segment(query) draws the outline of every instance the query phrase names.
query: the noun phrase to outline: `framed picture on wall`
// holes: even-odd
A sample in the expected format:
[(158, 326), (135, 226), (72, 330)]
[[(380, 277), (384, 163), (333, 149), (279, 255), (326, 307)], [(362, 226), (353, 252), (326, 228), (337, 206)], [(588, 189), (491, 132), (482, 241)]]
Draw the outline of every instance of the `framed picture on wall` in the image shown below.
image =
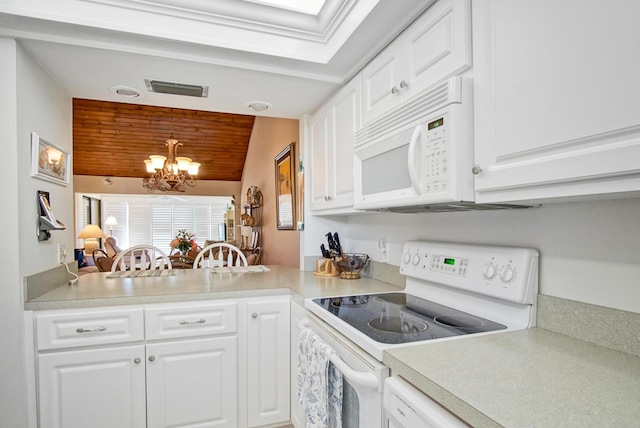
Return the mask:
[(295, 143), (291, 143), (275, 157), (276, 197), (276, 207), (277, 229), (282, 230), (295, 230), (295, 166)]
[(31, 169), (31, 176), (65, 186), (69, 185), (70, 179), (70, 158), (69, 153), (60, 147), (41, 138), (37, 133), (33, 132), (31, 135), (32, 148), (31, 155), (32, 160)]

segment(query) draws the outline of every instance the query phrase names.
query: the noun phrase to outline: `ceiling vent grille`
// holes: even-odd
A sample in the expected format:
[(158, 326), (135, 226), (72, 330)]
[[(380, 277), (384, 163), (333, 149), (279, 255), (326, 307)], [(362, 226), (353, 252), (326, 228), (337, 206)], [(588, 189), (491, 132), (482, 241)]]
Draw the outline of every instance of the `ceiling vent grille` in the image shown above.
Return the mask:
[(145, 83), (148, 91), (158, 93), (170, 94), (183, 96), (202, 97), (208, 97), (208, 87), (206, 86), (184, 84), (180, 83), (157, 81), (158, 80), (145, 79)]

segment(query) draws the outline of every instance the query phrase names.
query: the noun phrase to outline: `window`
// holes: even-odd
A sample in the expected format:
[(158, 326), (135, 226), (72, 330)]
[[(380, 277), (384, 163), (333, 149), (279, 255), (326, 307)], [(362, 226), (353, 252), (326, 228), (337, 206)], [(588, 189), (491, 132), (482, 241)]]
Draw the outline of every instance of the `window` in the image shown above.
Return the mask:
[[(82, 196), (82, 203), (83, 204), (82, 211), (82, 216), (81, 223), (79, 231), (83, 230), (85, 226), (89, 224), (93, 224), (101, 227), (101, 209), (100, 200), (96, 198), (86, 196)], [(102, 239), (99, 239), (100, 246), (102, 246)]]
[(113, 227), (113, 234), (121, 248), (127, 248), (134, 245), (149, 244), (156, 246), (168, 254), (171, 250), (170, 243), (180, 229), (185, 229), (189, 232), (195, 233), (197, 243), (202, 246), (205, 240), (219, 240), (219, 224), (224, 222), (224, 216), (228, 209), (232, 208), (231, 197), (209, 197), (187, 196), (172, 197), (166, 196), (158, 197), (154, 196), (126, 195), (115, 196), (109, 195), (102, 195), (102, 207), (105, 218), (110, 215), (114, 216), (118, 222), (118, 226)]

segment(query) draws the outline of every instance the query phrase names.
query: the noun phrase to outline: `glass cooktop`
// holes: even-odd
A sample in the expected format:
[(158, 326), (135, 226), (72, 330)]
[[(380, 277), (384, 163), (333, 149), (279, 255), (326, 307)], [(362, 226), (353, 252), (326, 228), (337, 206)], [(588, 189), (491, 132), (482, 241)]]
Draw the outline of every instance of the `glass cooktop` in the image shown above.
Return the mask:
[(313, 302), (377, 342), (389, 344), (397, 344), (441, 338), (506, 329), (504, 325), (445, 306), (405, 293), (386, 293), (379, 294), (321, 298), (313, 299)]

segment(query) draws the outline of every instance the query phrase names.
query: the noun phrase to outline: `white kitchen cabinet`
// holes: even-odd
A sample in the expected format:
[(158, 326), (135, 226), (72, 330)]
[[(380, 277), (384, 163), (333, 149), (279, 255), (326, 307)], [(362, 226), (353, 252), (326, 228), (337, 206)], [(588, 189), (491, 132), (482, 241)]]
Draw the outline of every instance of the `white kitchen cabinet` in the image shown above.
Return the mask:
[(39, 412), (40, 428), (114, 428), (144, 428), (146, 424), (145, 385), (145, 355), (144, 344), (104, 348), (61, 351), (38, 355)]
[(360, 75), (353, 79), (323, 106), (312, 118), (310, 122), (311, 154), (311, 208), (313, 212), (343, 213), (353, 211), (353, 191), (354, 187), (353, 172), (353, 156), (354, 134), (360, 127), (361, 122)]
[(298, 359), (299, 339), (301, 328), (301, 324), (306, 318), (306, 309), (302, 305), (292, 301), (291, 304), (291, 423), (296, 428), (304, 428), (307, 424), (305, 411), (299, 403), (297, 399), (298, 373)]
[(638, 19), (640, 8), (636, 2), (622, 1), (604, 2), (571, 0), (567, 1), (492, 0), (474, 3), (473, 17), (474, 39), (475, 161), (477, 174), (475, 178), (476, 202), (546, 201), (595, 195), (610, 195), (640, 191), (640, 79), (640, 57), (635, 54), (640, 34)]
[(35, 315), (38, 370), (38, 387), (40, 427), (136, 427), (237, 427), (237, 303), (230, 301), (216, 301), (119, 308), (101, 308), (74, 310), (43, 311)]
[(247, 398), (248, 410), (247, 418), (249, 427), (253, 427), (288, 422), (290, 417), (290, 297), (258, 298), (248, 299), (246, 308), (247, 318), (247, 369), (248, 385)]
[(471, 67), (472, 61), (471, 30), (471, 9), (469, 0), (438, 0), (425, 13), (364, 68), (362, 72), (362, 124), (366, 126), (389, 111), (410, 99), (425, 89), (452, 76), (457, 75)]
[(181, 341), (161, 342), (146, 345), (147, 357), (146, 367), (147, 371), (147, 422), (149, 427), (237, 427), (236, 337), (213, 337)]

